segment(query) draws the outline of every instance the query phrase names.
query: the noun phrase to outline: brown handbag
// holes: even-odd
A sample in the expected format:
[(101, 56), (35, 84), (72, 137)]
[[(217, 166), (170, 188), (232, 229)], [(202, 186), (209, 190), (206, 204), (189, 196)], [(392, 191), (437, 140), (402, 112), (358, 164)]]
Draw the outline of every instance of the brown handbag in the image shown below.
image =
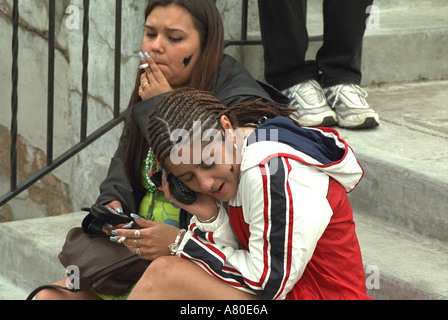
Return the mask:
[[(105, 212), (100, 212), (105, 208), (95, 205), (90, 208), (83, 208), (83, 210), (91, 212), (84, 219), (81, 227), (74, 228), (69, 231), (61, 251), (58, 256), (59, 260), (66, 269), (70, 285), (66, 287), (55, 285), (44, 285), (37, 288), (26, 298), (31, 301), (41, 290), (49, 288), (54, 288), (67, 290), (73, 292), (78, 292), (82, 290), (92, 289), (98, 293), (110, 295), (121, 295), (126, 293), (133, 287), (143, 274), (151, 262), (151, 261), (142, 260), (139, 256), (134, 254), (123, 245), (119, 245), (110, 241), (108, 237), (101, 231), (102, 227), (105, 223), (103, 219)], [(76, 273), (71, 272), (76, 269)]]
[(123, 245), (118, 245), (110, 241), (107, 237), (101, 236), (93, 236), (86, 233), (81, 227), (71, 229), (67, 235), (66, 240), (61, 252), (58, 256), (59, 260), (66, 269), (71, 266), (76, 267), (80, 274), (68, 274), (69, 278), (77, 277), (74, 287), (75, 290), (82, 290), (90, 288), (99, 293), (114, 295), (119, 295), (128, 292), (132, 287), (141, 277), (150, 263), (150, 261), (143, 260), (138, 256), (134, 254)]

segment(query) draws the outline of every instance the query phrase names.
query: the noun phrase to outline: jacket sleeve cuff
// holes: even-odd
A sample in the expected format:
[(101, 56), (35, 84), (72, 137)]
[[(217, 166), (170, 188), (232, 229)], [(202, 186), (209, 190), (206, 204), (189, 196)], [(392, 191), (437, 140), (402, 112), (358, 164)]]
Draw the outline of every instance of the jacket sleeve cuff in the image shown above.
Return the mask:
[[(220, 229), (224, 225), (225, 225), (228, 219), (227, 213), (225, 209), (221, 207), (216, 220), (211, 223), (200, 223), (196, 216), (192, 216), (190, 227), (194, 225), (196, 227), (201, 231), (207, 233), (213, 233)], [(177, 255), (179, 256), (187, 243), (194, 234), (194, 232), (190, 228), (184, 236), (179, 246), (179, 251), (178, 249)]]

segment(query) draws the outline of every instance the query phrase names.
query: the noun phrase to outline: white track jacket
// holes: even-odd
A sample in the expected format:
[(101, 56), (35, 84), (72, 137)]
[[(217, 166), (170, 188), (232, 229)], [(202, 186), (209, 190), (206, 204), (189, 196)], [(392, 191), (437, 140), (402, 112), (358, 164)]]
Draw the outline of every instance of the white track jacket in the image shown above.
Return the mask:
[(240, 180), (237, 194), (228, 204), (228, 211), (222, 208), (215, 222), (208, 224), (200, 223), (194, 216), (177, 255), (195, 262), (213, 276), (238, 289), (258, 295), (263, 299), (366, 299), (365, 280), (359, 246), (355, 233), (352, 212), (346, 193), (352, 191), (362, 178), (363, 170), (356, 160), (352, 150), (339, 136), (335, 130), (326, 128), (314, 129), (297, 127), (289, 118), (277, 117), (266, 122), (247, 138), (243, 147)]

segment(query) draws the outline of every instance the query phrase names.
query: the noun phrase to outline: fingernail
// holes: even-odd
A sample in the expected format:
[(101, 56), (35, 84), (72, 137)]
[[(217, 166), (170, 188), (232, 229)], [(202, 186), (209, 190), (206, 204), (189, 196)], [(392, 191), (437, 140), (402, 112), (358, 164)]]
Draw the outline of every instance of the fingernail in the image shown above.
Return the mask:
[(113, 227), (113, 226), (109, 224), (105, 224), (105, 225), (107, 228), (112, 229)]
[(144, 59), (144, 56), (142, 52), (139, 52), (139, 55), (141, 59)]
[(150, 60), (151, 59), (148, 53), (149, 52), (145, 52), (145, 55), (148, 60)]
[(164, 182), (163, 183), (165, 187), (166, 185), (166, 178), (164, 178)]
[(123, 209), (120, 207), (116, 209), (117, 212), (122, 213), (123, 213)]
[(131, 229), (134, 223), (134, 221), (131, 221), (130, 223), (124, 226), (123, 225), (123, 229)]
[(130, 214), (130, 215), (133, 219), (140, 220), (141, 220), (141, 217), (140, 216), (133, 213)]
[(110, 239), (109, 237), (110, 241), (115, 242), (117, 242), (117, 239), (114, 237), (110, 237)]
[(118, 235), (118, 232), (116, 230), (112, 230), (111, 232), (113, 236), (114, 234), (114, 236)]

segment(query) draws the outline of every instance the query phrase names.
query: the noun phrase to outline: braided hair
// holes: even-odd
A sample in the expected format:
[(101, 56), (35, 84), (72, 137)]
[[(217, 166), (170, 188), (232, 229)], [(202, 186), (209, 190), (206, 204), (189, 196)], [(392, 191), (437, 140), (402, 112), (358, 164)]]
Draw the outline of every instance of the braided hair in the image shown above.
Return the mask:
[(261, 118), (273, 118), (277, 116), (289, 116), (293, 110), (281, 107), (274, 103), (259, 99), (255, 101), (240, 103), (230, 107), (224, 106), (215, 95), (209, 92), (188, 88), (183, 88), (174, 91), (163, 98), (154, 111), (150, 114), (148, 130), (150, 145), (161, 166), (177, 142), (171, 139), (173, 131), (177, 129), (182, 129), (188, 132), (189, 136), (193, 137), (194, 122), (200, 122), (201, 136), (206, 130), (213, 129), (221, 130), (220, 120), (223, 115), (227, 116), (231, 124), (234, 129), (246, 126), (257, 126)]

